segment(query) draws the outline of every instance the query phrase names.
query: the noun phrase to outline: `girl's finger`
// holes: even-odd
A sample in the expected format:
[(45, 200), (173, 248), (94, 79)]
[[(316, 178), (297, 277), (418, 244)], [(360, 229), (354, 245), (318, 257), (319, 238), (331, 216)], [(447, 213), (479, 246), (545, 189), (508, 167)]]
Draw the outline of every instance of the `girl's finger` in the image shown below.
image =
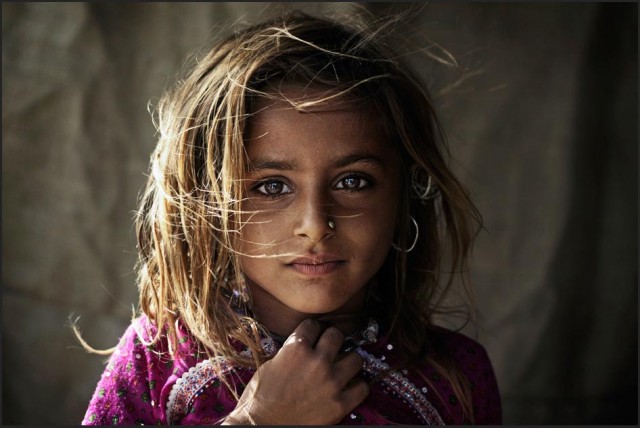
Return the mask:
[(344, 407), (344, 411), (345, 413), (350, 411), (363, 402), (369, 394), (370, 389), (368, 383), (359, 378), (350, 383), (348, 387), (343, 390), (341, 394), (341, 401)]
[(289, 337), (286, 340), (283, 345), (283, 348), (290, 345), (297, 344), (305, 344), (311, 348), (314, 347), (318, 337), (322, 331), (322, 325), (314, 319), (307, 319), (302, 321)]
[(328, 362), (332, 363), (335, 359), (338, 352), (343, 342), (344, 337), (340, 330), (334, 327), (328, 327), (320, 336), (316, 345), (316, 351), (324, 355)]
[(338, 379), (345, 385), (351, 380), (359, 373), (362, 368), (363, 364), (363, 360), (361, 356), (354, 352), (350, 352), (334, 364), (334, 372), (337, 379)]

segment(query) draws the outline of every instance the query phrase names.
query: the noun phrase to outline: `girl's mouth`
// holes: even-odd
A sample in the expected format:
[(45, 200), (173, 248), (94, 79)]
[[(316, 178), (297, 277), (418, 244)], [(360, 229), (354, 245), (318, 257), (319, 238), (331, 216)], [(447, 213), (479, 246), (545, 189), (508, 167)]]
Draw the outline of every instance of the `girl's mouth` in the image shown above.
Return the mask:
[(291, 268), (302, 274), (312, 276), (328, 274), (339, 268), (345, 261), (337, 256), (325, 254), (315, 254), (296, 258), (285, 265)]
[(345, 261), (330, 261), (318, 263), (300, 263), (294, 262), (287, 265), (296, 271), (305, 275), (314, 276), (327, 274), (332, 272), (339, 268)]

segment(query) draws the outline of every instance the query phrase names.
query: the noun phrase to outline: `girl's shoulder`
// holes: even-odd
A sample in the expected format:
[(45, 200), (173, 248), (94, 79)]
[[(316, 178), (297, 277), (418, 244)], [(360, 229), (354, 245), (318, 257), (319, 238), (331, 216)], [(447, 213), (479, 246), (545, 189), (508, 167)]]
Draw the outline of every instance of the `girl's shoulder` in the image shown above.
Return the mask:
[[(430, 342), (438, 356), (453, 363), (458, 370), (464, 375), (472, 393), (472, 404), (475, 416), (475, 423), (484, 424), (501, 424), (502, 419), (501, 400), (497, 381), (491, 360), (484, 346), (477, 341), (461, 333), (438, 326), (430, 326), (429, 331)], [(450, 396), (449, 400), (452, 408), (456, 407), (455, 399)], [(451, 395), (448, 384), (445, 390)], [(433, 379), (439, 381), (438, 376)]]
[(429, 342), (432, 348), (429, 352), (438, 360), (451, 362), (469, 381), (472, 387), (497, 389), (495, 375), (489, 355), (484, 346), (477, 341), (460, 332), (454, 331), (438, 326), (429, 326)]
[(157, 335), (158, 330), (154, 323), (145, 315), (141, 315), (131, 320), (131, 321), (120, 338), (118, 345), (119, 348), (128, 348), (137, 346), (141, 343), (149, 342)]
[(488, 355), (484, 346), (475, 340), (458, 331), (454, 331), (437, 325), (428, 326), (428, 333), (429, 341), (437, 351), (446, 353), (457, 361), (462, 360), (488, 360)]
[(129, 355), (134, 351), (148, 350), (158, 353), (162, 353), (168, 350), (168, 342), (165, 336), (161, 335), (154, 341), (158, 333), (158, 329), (152, 321), (145, 315), (141, 315), (131, 321), (120, 338), (116, 347), (115, 355)]
[[(454, 379), (469, 387), (474, 422), (484, 424), (501, 424), (501, 406), (497, 383), (489, 357), (484, 347), (478, 342), (460, 333), (440, 327), (427, 327), (428, 349), (426, 354), (419, 362), (406, 366), (408, 356), (394, 339), (383, 333), (375, 342), (364, 346), (357, 352), (363, 357), (365, 377), (379, 380), (372, 389), (371, 397), (367, 402), (369, 407), (382, 410), (395, 422), (415, 424), (469, 424), (470, 419), (464, 411), (459, 389), (453, 384)], [(407, 402), (412, 408), (411, 414), (417, 414), (421, 417), (420, 421), (405, 419)], [(390, 400), (389, 396), (401, 398), (403, 404)]]
[[(199, 357), (193, 340), (181, 323), (177, 322), (178, 342), (173, 356), (171, 354), (171, 345), (167, 337), (166, 329), (160, 329), (147, 315), (143, 314), (132, 320), (121, 337), (116, 349), (118, 350), (120, 354), (131, 355), (133, 351), (144, 351), (145, 356), (151, 360), (158, 358), (164, 360), (168, 358), (174, 360), (190, 360)], [(141, 354), (133, 353), (134, 357)]]
[(192, 352), (193, 347), (189, 340), (180, 341), (177, 355), (171, 355), (167, 338), (147, 316), (143, 315), (132, 320), (122, 335), (109, 360), (97, 385), (83, 421), (83, 425), (140, 424), (150, 424), (167, 423), (163, 403), (167, 401), (173, 383), (196, 362), (196, 354)]

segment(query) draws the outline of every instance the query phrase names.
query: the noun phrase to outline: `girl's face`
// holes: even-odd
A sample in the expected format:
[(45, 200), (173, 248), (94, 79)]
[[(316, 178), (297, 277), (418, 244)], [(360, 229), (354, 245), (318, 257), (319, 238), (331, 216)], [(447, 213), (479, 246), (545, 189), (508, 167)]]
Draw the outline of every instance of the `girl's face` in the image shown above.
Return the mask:
[[(287, 103), (262, 100), (249, 124), (246, 146), (249, 163), (246, 185), (246, 201), (243, 206), (245, 223), (241, 233), (241, 265), (252, 295), (254, 315), (275, 333), (288, 334), (304, 319), (322, 314), (337, 314), (358, 311), (364, 302), (367, 286), (384, 262), (393, 239), (399, 200), (399, 156), (388, 141), (379, 120), (369, 111), (340, 109), (340, 103), (331, 104), (311, 113), (299, 113)], [(291, 87), (284, 92), (287, 97), (297, 99), (310, 89)]]

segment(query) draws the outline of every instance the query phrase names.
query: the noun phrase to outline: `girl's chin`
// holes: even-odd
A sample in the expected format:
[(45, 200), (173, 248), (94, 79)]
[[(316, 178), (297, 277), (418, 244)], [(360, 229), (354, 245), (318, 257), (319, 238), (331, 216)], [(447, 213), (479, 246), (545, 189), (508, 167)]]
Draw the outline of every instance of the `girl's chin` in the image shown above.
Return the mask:
[(282, 302), (294, 313), (300, 317), (309, 318), (324, 318), (328, 319), (335, 318), (348, 317), (357, 313), (361, 312), (362, 304), (363, 299), (358, 298), (361, 296), (355, 296), (351, 299), (346, 301), (338, 301), (329, 298), (325, 301), (317, 297), (310, 297), (300, 302)]
[(316, 304), (314, 305), (296, 305), (288, 306), (292, 313), (294, 313), (299, 317), (304, 318), (302, 319), (309, 318), (330, 317), (341, 313), (339, 305), (337, 308), (335, 305), (320, 305)]

